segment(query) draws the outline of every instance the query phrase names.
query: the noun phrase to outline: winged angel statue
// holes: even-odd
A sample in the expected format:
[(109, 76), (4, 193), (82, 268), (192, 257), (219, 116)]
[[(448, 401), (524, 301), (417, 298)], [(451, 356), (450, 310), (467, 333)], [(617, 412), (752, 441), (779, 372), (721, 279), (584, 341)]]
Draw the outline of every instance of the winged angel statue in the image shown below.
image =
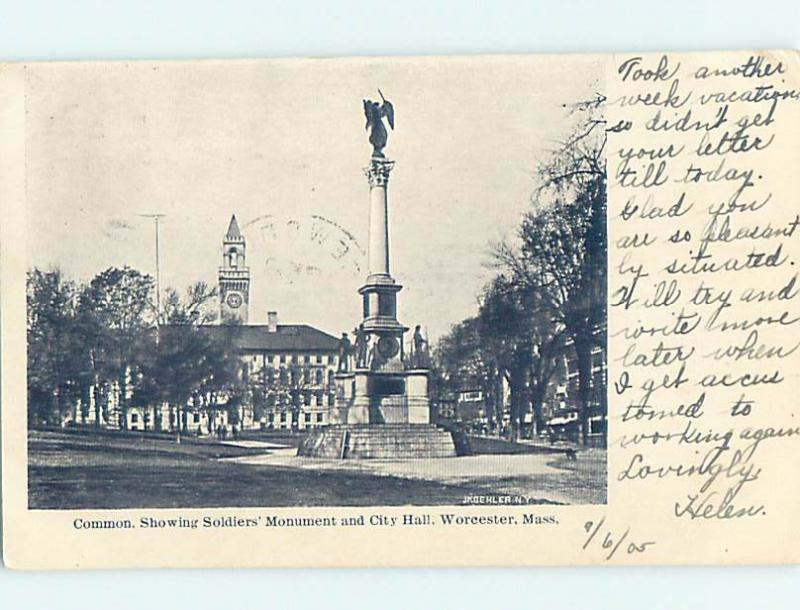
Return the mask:
[(366, 129), (369, 133), (369, 141), (373, 147), (373, 157), (384, 158), (383, 149), (387, 145), (388, 133), (383, 122), (383, 118), (386, 117), (390, 128), (394, 130), (394, 111), (392, 103), (385, 99), (379, 88), (378, 92), (381, 98), (381, 103), (375, 102), (371, 100), (363, 100), (364, 109), (366, 120)]

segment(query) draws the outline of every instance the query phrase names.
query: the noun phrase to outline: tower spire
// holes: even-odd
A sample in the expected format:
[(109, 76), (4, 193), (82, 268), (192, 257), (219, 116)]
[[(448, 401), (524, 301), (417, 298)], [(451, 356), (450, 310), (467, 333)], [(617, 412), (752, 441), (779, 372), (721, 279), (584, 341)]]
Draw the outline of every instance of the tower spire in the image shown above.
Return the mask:
[(239, 241), (243, 239), (235, 214), (232, 214), (227, 231), (225, 238), (228, 241)]

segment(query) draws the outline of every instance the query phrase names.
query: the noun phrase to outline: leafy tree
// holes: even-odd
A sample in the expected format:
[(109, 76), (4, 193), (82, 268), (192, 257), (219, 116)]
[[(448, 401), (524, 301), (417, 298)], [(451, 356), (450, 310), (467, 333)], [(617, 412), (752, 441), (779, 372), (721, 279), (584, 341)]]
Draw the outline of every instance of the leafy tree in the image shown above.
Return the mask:
[(495, 421), (503, 421), (503, 381), (507, 382), (511, 395), (511, 412), (512, 438), (517, 439), (522, 416), (528, 411), (528, 404), (532, 405), (536, 431), (541, 430), (544, 425), (542, 410), (544, 396), (556, 367), (556, 357), (563, 351), (564, 328), (557, 324), (539, 295), (525, 284), (499, 274), (486, 286), (479, 303), (478, 317), (468, 318), (454, 326), (449, 334), (441, 338), (434, 353), (435, 368), (440, 379), (438, 391), (458, 392), (464, 379), (476, 380), (482, 389), (490, 417)]
[[(77, 311), (78, 323), (92, 373), (93, 382), (104, 417), (108, 420), (108, 406), (110, 389), (116, 387), (119, 399), (119, 426), (124, 429), (127, 425), (127, 413), (132, 392), (131, 382), (136, 378), (138, 353), (137, 348), (145, 331), (152, 323), (153, 304), (151, 299), (154, 283), (152, 277), (126, 266), (122, 268), (111, 267), (95, 276), (81, 292)], [(100, 425), (100, 417), (96, 417), (96, 424)]]
[(529, 314), (521, 294), (514, 290), (514, 286), (500, 275), (490, 283), (485, 290), (480, 304), (479, 323), (479, 333), (483, 347), (494, 355), (499, 368), (508, 384), (510, 392), (510, 402), (511, 436), (514, 441), (518, 438), (520, 418), (525, 411), (528, 403), (528, 375), (533, 353), (533, 347), (528, 318)]
[(549, 381), (555, 369), (555, 357), (561, 346), (562, 334), (542, 301), (541, 296), (529, 286), (500, 275), (491, 281), (486, 288), (480, 305), (479, 322), (479, 332), (484, 350), (492, 354), (510, 389), (512, 439), (517, 440), (522, 418), (527, 411), (529, 403), (533, 406), (534, 422), (537, 430), (542, 429), (542, 401)]
[(178, 442), (187, 430), (183, 415), (185, 406), (190, 403), (209, 409), (209, 416), (220, 406), (223, 395), (234, 402), (241, 385), (241, 364), (233, 348), (229, 327), (209, 326), (213, 318), (209, 305), (216, 294), (203, 283), (199, 282), (190, 286), (183, 298), (174, 290), (167, 291), (161, 315), (165, 323), (149, 334), (145, 354), (142, 360), (142, 382), (136, 397), (137, 401), (154, 405), (167, 404), (171, 415), (171, 426)]
[(433, 354), (432, 367), (434, 386), (432, 390), (441, 396), (446, 393), (458, 394), (462, 390), (464, 382), (477, 383), (483, 393), (487, 416), (491, 422), (501, 421), (503, 408), (501, 373), (498, 369), (496, 359), (482, 343), (479, 331), (479, 321), (477, 317), (470, 317), (453, 326), (450, 332), (439, 340)]
[(255, 387), (253, 397), (255, 415), (258, 420), (268, 411), (283, 411), (287, 409), (291, 410), (293, 426), (298, 424), (303, 402), (303, 398), (312, 388), (316, 388), (316, 381), (312, 377), (314, 370), (308, 365), (304, 365), (298, 362), (290, 362), (287, 367), (282, 365), (278, 371), (270, 367), (263, 367), (252, 380)]
[(27, 371), (29, 427), (41, 423), (60, 423), (80, 396), (82, 388), (87, 387), (80, 346), (80, 334), (76, 319), (78, 288), (73, 282), (65, 280), (60, 270), (56, 269), (45, 271), (35, 268), (27, 275)]
[(218, 412), (226, 411), (230, 424), (241, 427), (240, 409), (243, 404), (250, 399), (250, 393), (246, 366), (243, 366), (234, 345), (231, 328), (227, 326), (217, 326), (213, 327), (203, 327), (198, 330), (206, 336), (203, 338), (205, 355), (202, 365), (206, 372), (194, 397), (195, 407), (205, 407), (209, 417), (209, 433), (213, 432), (212, 426)]

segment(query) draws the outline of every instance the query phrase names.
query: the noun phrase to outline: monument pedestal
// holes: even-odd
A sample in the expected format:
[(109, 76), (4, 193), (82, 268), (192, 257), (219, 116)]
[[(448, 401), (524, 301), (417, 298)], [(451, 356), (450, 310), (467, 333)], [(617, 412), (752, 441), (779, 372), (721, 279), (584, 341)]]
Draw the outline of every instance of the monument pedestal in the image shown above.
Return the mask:
[(375, 359), (372, 368), (361, 368), (335, 374), (335, 381), (337, 388), (335, 404), (329, 408), (329, 426), (312, 429), (298, 449), (298, 456), (337, 459), (389, 459), (454, 457), (456, 453), (455, 443), (451, 433), (435, 426), (431, 421), (428, 387), (429, 371), (423, 368), (397, 368), (396, 364), (386, 367), (387, 361)]
[(367, 369), (357, 369), (353, 372), (339, 373), (335, 375), (337, 390), (335, 403), (329, 410), (329, 422), (337, 424), (427, 424), (431, 423), (428, 393), (428, 369), (412, 369), (395, 372), (372, 371)]
[(375, 425), (371, 424), (343, 425), (339, 424), (313, 430), (304, 440), (298, 448), (298, 456), (331, 459), (395, 459), (456, 457), (455, 445), (451, 433), (439, 428), (432, 424), (391, 424)]

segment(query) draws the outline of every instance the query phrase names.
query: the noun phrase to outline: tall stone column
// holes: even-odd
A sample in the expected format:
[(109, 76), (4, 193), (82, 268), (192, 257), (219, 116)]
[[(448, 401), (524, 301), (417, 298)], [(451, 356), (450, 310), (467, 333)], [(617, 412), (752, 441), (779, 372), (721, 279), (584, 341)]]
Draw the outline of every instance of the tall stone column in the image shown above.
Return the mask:
[(390, 173), (394, 166), (394, 162), (383, 158), (373, 157), (368, 167), (364, 170), (370, 186), (368, 272), (370, 277), (375, 276), (390, 276), (389, 240), (388, 229), (388, 205), (387, 190)]
[[(390, 173), (394, 166), (394, 162), (385, 158), (373, 156), (364, 171), (369, 183), (369, 227), (368, 250), (368, 273), (365, 284), (358, 290), (364, 299), (363, 308), (363, 329), (371, 335), (372, 346), (377, 350), (379, 341), (382, 348), (381, 358), (390, 369), (402, 370), (402, 335), (407, 329), (397, 321), (397, 294), (402, 288), (390, 274), (389, 228), (388, 223), (388, 185)], [(397, 341), (396, 350), (391, 346), (393, 341)]]

